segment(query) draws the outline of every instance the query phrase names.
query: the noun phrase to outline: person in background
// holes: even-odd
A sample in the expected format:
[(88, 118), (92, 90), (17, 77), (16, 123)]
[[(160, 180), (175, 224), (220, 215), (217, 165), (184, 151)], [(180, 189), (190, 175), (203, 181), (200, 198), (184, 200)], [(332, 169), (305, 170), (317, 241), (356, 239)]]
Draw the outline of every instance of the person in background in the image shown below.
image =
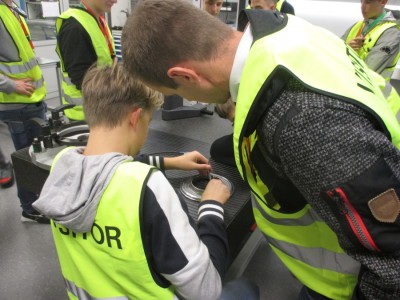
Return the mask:
[[(7, 124), (15, 149), (18, 150), (28, 147), (32, 144), (33, 138), (40, 134), (40, 128), (32, 124), (29, 120), (32, 118), (38, 118), (45, 121), (47, 107), (44, 101), (46, 94), (46, 85), (39, 65), (34, 52), (34, 46), (31, 40), (29, 29), (25, 21), (26, 14), (21, 10), (10, 0), (1, 0), (0, 5), (0, 41), (1, 41), (0, 52), (0, 120)], [(22, 210), (21, 222), (29, 221), (41, 223), (49, 223), (49, 220), (42, 216), (32, 207), (32, 203), (37, 199), (37, 195), (21, 187), (17, 183), (17, 190)], [(5, 181), (10, 183), (9, 178), (12, 173), (11, 163), (2, 163), (2, 176), (5, 176)]]
[(281, 11), (279, 12), (295, 15), (295, 12), (293, 7), (291, 4), (284, 0), (252, 0), (250, 5), (252, 10), (253, 9), (276, 10)]
[[(88, 298), (163, 299), (217, 299), (221, 292), (221, 278), (227, 267), (229, 252), (224, 219), (224, 205), (230, 196), (230, 190), (219, 180), (213, 179), (207, 184), (199, 204), (197, 225), (188, 215), (186, 205), (178, 196), (161, 171), (133, 159), (145, 142), (153, 111), (162, 105), (162, 96), (148, 88), (127, 73), (120, 62), (110, 66), (90, 68), (84, 79), (82, 89), (84, 98), (83, 107), (90, 132), (87, 147), (68, 148), (56, 157), (50, 174), (34, 207), (53, 220), (52, 231), (68, 294), (72, 300), (84, 293)], [(212, 169), (206, 158), (197, 152), (191, 152), (181, 156), (164, 159), (165, 167), (208, 172)], [(246, 286), (237, 299), (257, 299), (244, 294)]]
[[(126, 68), (147, 85), (167, 95), (172, 94), (207, 102), (224, 103), (231, 97), (236, 104), (234, 127), (234, 149), (236, 165), (242, 177), (251, 187), (253, 210), (257, 226), (265, 236), (273, 251), (303, 285), (298, 299), (400, 299), (400, 200), (400, 126), (367, 65), (342, 40), (326, 30), (295, 16), (264, 10), (246, 10), (250, 23), (244, 32), (235, 31), (183, 0), (145, 0), (137, 5), (124, 27), (122, 35), (122, 51)], [(173, 29), (163, 26), (171, 17), (175, 20)], [(157, 42), (164, 47), (152, 47)]]
[(60, 59), (62, 74), (62, 88), (63, 92), (62, 103), (77, 105), (73, 108), (65, 110), (65, 115), (72, 120), (85, 120), (84, 113), (82, 109), (82, 99), (81, 88), (84, 75), (91, 65), (95, 63), (99, 65), (111, 65), (116, 58), (116, 53), (113, 38), (104, 16), (105, 12), (110, 12), (111, 8), (118, 0), (82, 0), (79, 7), (72, 7), (63, 13), (57, 18), (56, 23), (57, 40), (56, 51)]
[(361, 0), (361, 11), (364, 19), (351, 26), (343, 35), (342, 38), (359, 56), (373, 70), (384, 77), (389, 82), (400, 56), (400, 26), (390, 10), (386, 10), (385, 7), (389, 0)]
[(223, 1), (224, 0), (204, 0), (203, 3), (203, 9), (211, 15), (217, 17), (219, 14), (222, 7)]
[[(278, 11), (289, 14), (295, 15), (295, 12), (293, 6), (284, 0), (279, 1), (275, 0), (254, 0), (249, 3), (250, 7), (249, 9), (256, 9)], [(237, 30), (242, 31), (244, 31), (246, 26), (248, 23), (248, 19), (245, 10), (242, 10), (239, 14), (238, 19), (238, 23)]]

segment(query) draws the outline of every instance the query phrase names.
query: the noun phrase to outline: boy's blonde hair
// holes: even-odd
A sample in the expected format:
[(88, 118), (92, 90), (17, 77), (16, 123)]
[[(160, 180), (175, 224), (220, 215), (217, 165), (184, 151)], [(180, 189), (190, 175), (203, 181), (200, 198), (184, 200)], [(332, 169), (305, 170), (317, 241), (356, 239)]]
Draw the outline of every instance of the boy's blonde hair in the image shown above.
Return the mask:
[(113, 128), (120, 124), (126, 116), (127, 113), (136, 107), (148, 110), (159, 108), (163, 102), (162, 94), (151, 89), (127, 73), (122, 63), (115, 63), (111, 66), (92, 66), (85, 75), (82, 85), (83, 103), (83, 108), (85, 115), (85, 119), (89, 127), (102, 126)]

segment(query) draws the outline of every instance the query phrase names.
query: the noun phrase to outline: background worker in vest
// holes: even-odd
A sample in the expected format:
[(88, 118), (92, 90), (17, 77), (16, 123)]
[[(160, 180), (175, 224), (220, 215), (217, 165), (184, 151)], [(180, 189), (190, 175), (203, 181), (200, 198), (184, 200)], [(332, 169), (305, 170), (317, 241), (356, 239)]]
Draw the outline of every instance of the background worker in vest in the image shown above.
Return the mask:
[[(400, 126), (367, 65), (340, 39), (324, 29), (291, 15), (262, 10), (247, 10), (250, 22), (244, 33), (235, 31), (184, 1), (176, 0), (146, 0), (138, 4), (124, 26), (122, 37), (122, 50), (125, 66), (131, 74), (164, 94), (177, 94), (186, 98), (223, 104), (230, 96), (236, 104), (234, 131), (234, 144), (236, 165), (243, 178), (251, 186), (253, 211), (258, 227), (267, 239), (273, 251), (304, 286), (298, 299), (400, 299), (400, 228), (399, 223), (400, 167)], [(162, 26), (173, 17), (176, 22), (173, 31)], [(162, 44), (162, 48), (151, 47), (156, 42)], [(153, 67), (157, 60), (157, 70)]]
[[(18, 150), (25, 148), (31, 145), (34, 137), (40, 134), (40, 129), (27, 121), (32, 118), (39, 118), (46, 121), (46, 105), (44, 101), (46, 94), (46, 86), (37, 60), (35, 56), (34, 46), (30, 38), (30, 32), (25, 20), (26, 15), (10, 0), (0, 0), (0, 39), (1, 43), (0, 52), (0, 121), (7, 123), (15, 149)], [(37, 199), (37, 195), (24, 189), (17, 185), (18, 196), (20, 200), (22, 211), (21, 221), (30, 221), (42, 223), (49, 223), (49, 220), (45, 218), (32, 208), (32, 203)], [(9, 163), (5, 167), (7, 173), (13, 172)]]
[(68, 118), (74, 120), (84, 120), (84, 114), (82, 108), (82, 102), (81, 87), (84, 75), (91, 65), (97, 62), (100, 65), (111, 65), (116, 56), (114, 42), (104, 16), (105, 12), (110, 12), (111, 8), (118, 0), (82, 0), (79, 7), (74, 7), (69, 9), (60, 15), (56, 22), (57, 40), (56, 51), (60, 57), (61, 67), (63, 74), (63, 79), (62, 83), (63, 95), (62, 102), (65, 104), (75, 104), (75, 108), (65, 110), (65, 113)]
[[(125, 71), (121, 63), (90, 69), (85, 77), (82, 87), (86, 120), (91, 130), (87, 147), (66, 149), (56, 160), (35, 207), (54, 220), (53, 233), (62, 271), (70, 298), (75, 299), (72, 295), (83, 293), (97, 299), (126, 297), (126, 299), (173, 299), (176, 294), (185, 299), (217, 299), (221, 291), (221, 278), (227, 267), (229, 256), (223, 205), (230, 197), (230, 191), (220, 180), (212, 179), (207, 185), (199, 205), (199, 218), (197, 226), (190, 218), (185, 210), (187, 209), (161, 171), (150, 166), (133, 160), (132, 156), (138, 153), (141, 147), (145, 143), (153, 110), (162, 106), (162, 96), (146, 87)], [(212, 169), (206, 158), (197, 152), (191, 152), (177, 157), (165, 158), (164, 167), (208, 172)], [(249, 292), (247, 282), (241, 281), (243, 290), (238, 293), (238, 299), (258, 299)], [(108, 228), (110, 239), (104, 237), (102, 244), (96, 239), (101, 228)], [(75, 235), (65, 233), (73, 231)]]
[(203, 3), (203, 9), (211, 15), (217, 17), (219, 14), (222, 7), (223, 1), (224, 0), (204, 0)]
[(352, 47), (371, 69), (382, 75), (389, 82), (393, 72), (400, 56), (400, 27), (397, 20), (394, 17), (391, 11), (384, 9), (389, 0), (361, 0), (361, 11), (364, 19), (358, 22), (349, 28), (342, 37), (350, 47)]

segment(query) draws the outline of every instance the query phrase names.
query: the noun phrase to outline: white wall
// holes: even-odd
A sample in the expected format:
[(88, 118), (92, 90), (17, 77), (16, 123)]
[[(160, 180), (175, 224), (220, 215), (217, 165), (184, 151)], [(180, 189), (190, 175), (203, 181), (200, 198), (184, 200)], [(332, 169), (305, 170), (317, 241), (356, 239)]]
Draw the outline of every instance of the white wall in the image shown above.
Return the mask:
[(125, 10), (129, 12), (130, 14), (131, 10), (130, 5), (130, 0), (117, 0), (119, 1), (115, 4), (114, 4), (111, 10), (111, 21), (112, 27), (116, 26), (123, 27), (126, 21), (126, 14), (122, 12), (121, 11), (121, 10)]

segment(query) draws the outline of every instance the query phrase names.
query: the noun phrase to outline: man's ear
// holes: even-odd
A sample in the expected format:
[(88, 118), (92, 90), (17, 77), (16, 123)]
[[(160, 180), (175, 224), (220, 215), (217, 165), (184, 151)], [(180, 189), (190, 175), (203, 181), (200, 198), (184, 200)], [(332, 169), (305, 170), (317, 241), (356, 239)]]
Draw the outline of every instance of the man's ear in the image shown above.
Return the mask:
[(188, 68), (180, 67), (173, 67), (169, 69), (168, 69), (167, 73), (169, 77), (173, 79), (178, 85), (185, 82), (188, 83), (194, 83), (200, 81), (200, 78), (198, 74), (193, 70)]
[(129, 114), (129, 123), (131, 127), (135, 130), (136, 130), (138, 124), (141, 117), (142, 112), (142, 108), (133, 108)]

